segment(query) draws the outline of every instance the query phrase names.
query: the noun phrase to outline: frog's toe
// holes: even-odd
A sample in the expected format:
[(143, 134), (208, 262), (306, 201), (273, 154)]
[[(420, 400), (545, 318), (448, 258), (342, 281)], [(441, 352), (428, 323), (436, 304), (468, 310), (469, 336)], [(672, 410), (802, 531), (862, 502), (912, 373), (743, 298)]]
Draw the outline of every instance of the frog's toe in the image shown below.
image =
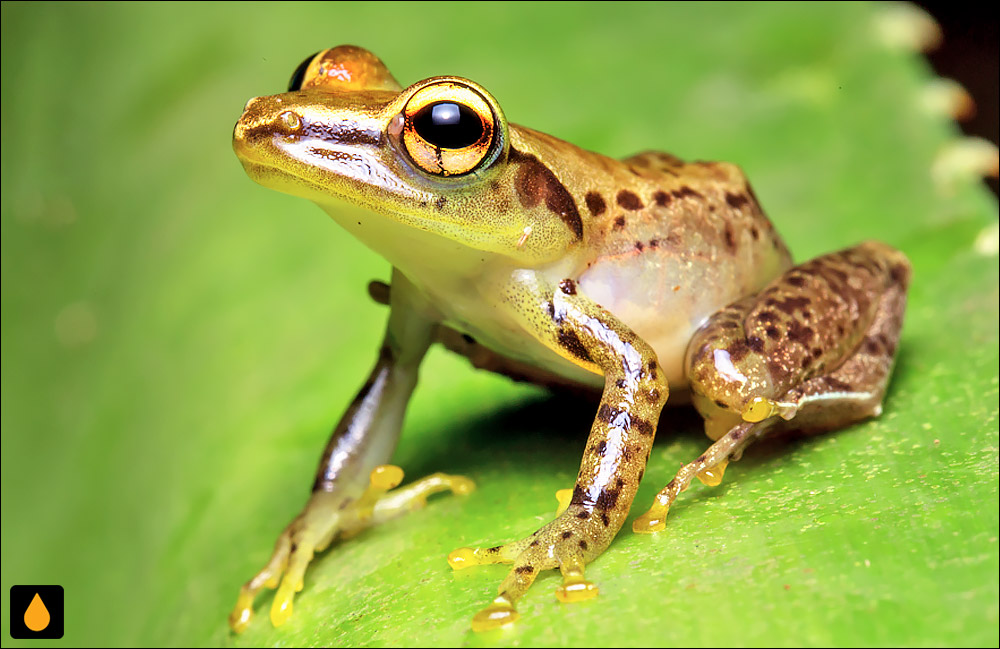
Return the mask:
[(271, 608), (270, 617), (273, 624), (279, 626), (287, 621), (292, 614), (294, 594), (302, 590), (304, 574), (315, 553), (328, 545), (339, 529), (340, 515), (337, 509), (338, 499), (328, 492), (315, 492), (305, 509), (279, 536), (270, 559), (266, 565), (242, 587), (236, 603), (229, 617), (230, 627), (239, 634), (248, 626), (253, 616), (253, 606), (256, 595), (264, 588), (278, 588)]
[(669, 509), (680, 493), (687, 489), (695, 477), (707, 486), (713, 487), (721, 484), (726, 469), (730, 461), (738, 459), (747, 444), (767, 429), (771, 422), (767, 420), (761, 421), (746, 421), (734, 427), (714, 443), (697, 459), (683, 466), (674, 477), (655, 497), (652, 506), (633, 522), (633, 531), (637, 533), (652, 533), (665, 529), (665, 519)]
[(498, 596), (491, 604), (476, 614), (473, 618), (471, 624), (472, 631), (481, 632), (495, 629), (512, 624), (518, 620), (520, 616), (510, 601), (505, 596)]
[(632, 532), (639, 533), (653, 533), (663, 530), (666, 526), (665, 519), (673, 499), (669, 494), (665, 496), (662, 492), (656, 498), (653, 504), (648, 510), (633, 521)]
[(556, 596), (559, 601), (566, 603), (570, 603), (588, 600), (596, 597), (599, 593), (598, 587), (591, 582), (584, 579), (584, 572), (585, 562), (581, 553), (576, 553), (564, 558), (559, 565), (563, 578), (563, 583), (556, 591)]
[(447, 558), (449, 564), (454, 570), (458, 570), (474, 566), (501, 563), (512, 563), (523, 550), (524, 541), (517, 542), (488, 548), (475, 548), (463, 547), (452, 551)]
[[(512, 563), (513, 567), (498, 588), (498, 596), (485, 608), (475, 615), (472, 621), (472, 630), (481, 631), (496, 628), (516, 621), (518, 617), (515, 605), (531, 586), (541, 571), (558, 568), (562, 571), (563, 584), (555, 590), (557, 599), (565, 603), (584, 601), (596, 597), (599, 591), (596, 585), (584, 579), (584, 568), (588, 559), (599, 554), (599, 540), (588, 543), (585, 532), (578, 528), (570, 530), (562, 516), (534, 534), (517, 542), (490, 548), (461, 548), (452, 552), (447, 559), (454, 569), (496, 563)], [(587, 550), (597, 550), (591, 554)]]

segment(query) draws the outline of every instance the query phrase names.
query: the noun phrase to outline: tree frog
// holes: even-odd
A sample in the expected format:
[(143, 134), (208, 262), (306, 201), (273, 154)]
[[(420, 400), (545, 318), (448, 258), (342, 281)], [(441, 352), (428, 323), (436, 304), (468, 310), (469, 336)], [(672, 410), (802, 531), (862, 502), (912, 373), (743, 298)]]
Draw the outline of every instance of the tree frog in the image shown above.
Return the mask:
[(373, 369), (326, 445), (308, 503), (280, 536), (268, 564), (243, 587), (229, 621), (236, 632), (251, 621), (255, 595), (265, 586), (278, 589), (270, 611), (274, 625), (285, 623), (311, 558), (337, 538), (419, 506), (430, 493), (447, 489), (464, 494), (474, 486), (464, 477), (436, 474), (396, 490), (403, 472), (389, 464), (424, 353), (435, 341), (468, 358), (478, 367), (549, 385), (581, 386), (601, 393), (574, 487), (553, 520), (526, 537), (487, 548), (459, 548), (447, 557), (454, 569), (493, 563), (513, 564), (494, 599), (471, 620), (475, 631), (499, 627), (517, 620), (516, 605), (542, 570), (560, 569), (563, 579), (555, 595), (566, 603), (595, 597), (599, 588), (585, 578), (585, 566), (605, 551), (626, 520), (649, 456), (664, 403), (694, 403), (711, 441), (705, 452), (682, 467), (632, 526), (637, 533), (663, 530), (668, 508), (696, 477), (713, 486), (753, 440), (790, 431), (828, 431), (880, 414), (901, 328), (911, 268), (904, 254), (872, 240), (795, 266), (739, 167), (723, 162), (685, 161), (666, 153), (646, 152), (618, 161), (508, 121), (496, 99), (482, 86), (454, 75), (428, 78), (404, 89), (375, 55), (355, 46), (339, 46), (309, 57), (295, 70), (288, 92), (250, 99), (236, 125), (232, 144), (249, 177), (266, 187), (309, 199), (392, 265), (391, 285), (372, 283), (372, 296), (390, 306), (386, 331)]

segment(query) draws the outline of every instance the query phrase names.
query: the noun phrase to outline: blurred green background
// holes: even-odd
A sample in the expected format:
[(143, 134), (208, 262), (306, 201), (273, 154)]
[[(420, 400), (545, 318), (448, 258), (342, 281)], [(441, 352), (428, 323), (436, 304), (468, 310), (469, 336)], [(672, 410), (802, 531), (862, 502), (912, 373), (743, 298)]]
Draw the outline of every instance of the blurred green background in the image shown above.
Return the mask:
[[(9, 640), (8, 589), (12, 584), (61, 583), (66, 591), (66, 636), (51, 645), (784, 645), (819, 644), (996, 645), (998, 641), (998, 282), (996, 202), (971, 172), (935, 181), (930, 170), (959, 137), (956, 126), (924, 101), (932, 73), (919, 55), (886, 45), (886, 8), (868, 5), (418, 4), (2, 4), (2, 571), (4, 646), (29, 644)], [(506, 569), (493, 566), (453, 574), (443, 558), (454, 547), (521, 538), (553, 514), (555, 490), (572, 485), (591, 415), (580, 404), (479, 372), (439, 350), (428, 356), (395, 461), (412, 477), (439, 470), (471, 475), (481, 488), (466, 498), (438, 497), (426, 509), (342, 543), (316, 560), (289, 624), (275, 631), (267, 621), (268, 595), (247, 634), (234, 638), (224, 622), (241, 583), (264, 563), (277, 533), (303, 504), (327, 433), (368, 373), (387, 314), (364, 294), (368, 279), (388, 279), (388, 266), (304, 201), (266, 190), (247, 180), (230, 147), (231, 129), (248, 97), (282, 91), (292, 70), (307, 54), (345, 42), (377, 52), (403, 84), (440, 73), (468, 76), (491, 90), (511, 120), (617, 157), (650, 148), (742, 164), (768, 212), (799, 260), (873, 237), (908, 252), (916, 269), (897, 371), (881, 418), (830, 435), (757, 448), (731, 467), (721, 488), (694, 487), (673, 507), (666, 531), (651, 537), (624, 532), (587, 573), (602, 588), (599, 599), (569, 607), (555, 602), (556, 573), (542, 576), (521, 605), (522, 622), (506, 631), (474, 636), (467, 622), (492, 596)], [(633, 515), (640, 513), (676, 468), (707, 445), (692, 412), (667, 410)]]

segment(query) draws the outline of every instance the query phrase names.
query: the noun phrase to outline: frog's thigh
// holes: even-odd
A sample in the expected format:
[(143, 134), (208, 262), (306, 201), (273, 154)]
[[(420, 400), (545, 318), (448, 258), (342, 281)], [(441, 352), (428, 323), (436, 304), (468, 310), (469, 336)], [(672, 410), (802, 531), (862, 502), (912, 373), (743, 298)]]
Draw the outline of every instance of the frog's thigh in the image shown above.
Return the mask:
[(902, 254), (882, 244), (869, 243), (822, 257), (790, 270), (758, 295), (739, 302), (716, 314), (693, 340), (687, 366), (695, 393), (694, 403), (705, 418), (706, 433), (716, 442), (703, 454), (683, 468), (657, 496), (652, 508), (633, 524), (634, 531), (652, 532), (663, 528), (668, 507), (696, 476), (711, 487), (720, 483), (728, 461), (737, 459), (753, 440), (784, 431), (823, 432), (880, 414), (900, 334), (910, 268)]

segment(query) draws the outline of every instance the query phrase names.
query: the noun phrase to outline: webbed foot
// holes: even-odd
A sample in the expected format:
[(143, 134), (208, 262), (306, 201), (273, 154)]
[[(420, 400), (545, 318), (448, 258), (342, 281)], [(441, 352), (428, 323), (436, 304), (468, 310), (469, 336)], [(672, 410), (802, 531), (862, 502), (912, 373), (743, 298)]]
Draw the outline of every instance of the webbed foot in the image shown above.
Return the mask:
[(584, 577), (585, 564), (600, 554), (614, 536), (602, 522), (602, 515), (574, 507), (530, 536), (515, 542), (489, 548), (459, 548), (449, 554), (448, 563), (456, 570), (478, 565), (507, 563), (515, 564), (498, 588), (498, 597), (473, 617), (471, 626), (474, 631), (484, 631), (497, 628), (515, 622), (519, 616), (515, 607), (517, 601), (530, 588), (540, 571), (559, 568), (563, 577), (563, 584), (556, 589), (557, 600), (566, 603), (583, 601), (598, 596), (599, 588)]
[(381, 465), (371, 472), (369, 486), (360, 497), (352, 501), (335, 492), (317, 491), (313, 493), (304, 509), (280, 534), (269, 562), (242, 587), (229, 619), (230, 626), (237, 634), (247, 628), (253, 616), (253, 606), (256, 595), (264, 587), (277, 589), (270, 611), (271, 622), (275, 627), (284, 624), (292, 616), (294, 595), (302, 590), (305, 571), (316, 553), (325, 550), (335, 538), (350, 536), (370, 526), (423, 506), (428, 495), (448, 489), (458, 494), (468, 494), (476, 486), (468, 478), (437, 473), (399, 489), (392, 490), (402, 481), (403, 473), (399, 466)]

